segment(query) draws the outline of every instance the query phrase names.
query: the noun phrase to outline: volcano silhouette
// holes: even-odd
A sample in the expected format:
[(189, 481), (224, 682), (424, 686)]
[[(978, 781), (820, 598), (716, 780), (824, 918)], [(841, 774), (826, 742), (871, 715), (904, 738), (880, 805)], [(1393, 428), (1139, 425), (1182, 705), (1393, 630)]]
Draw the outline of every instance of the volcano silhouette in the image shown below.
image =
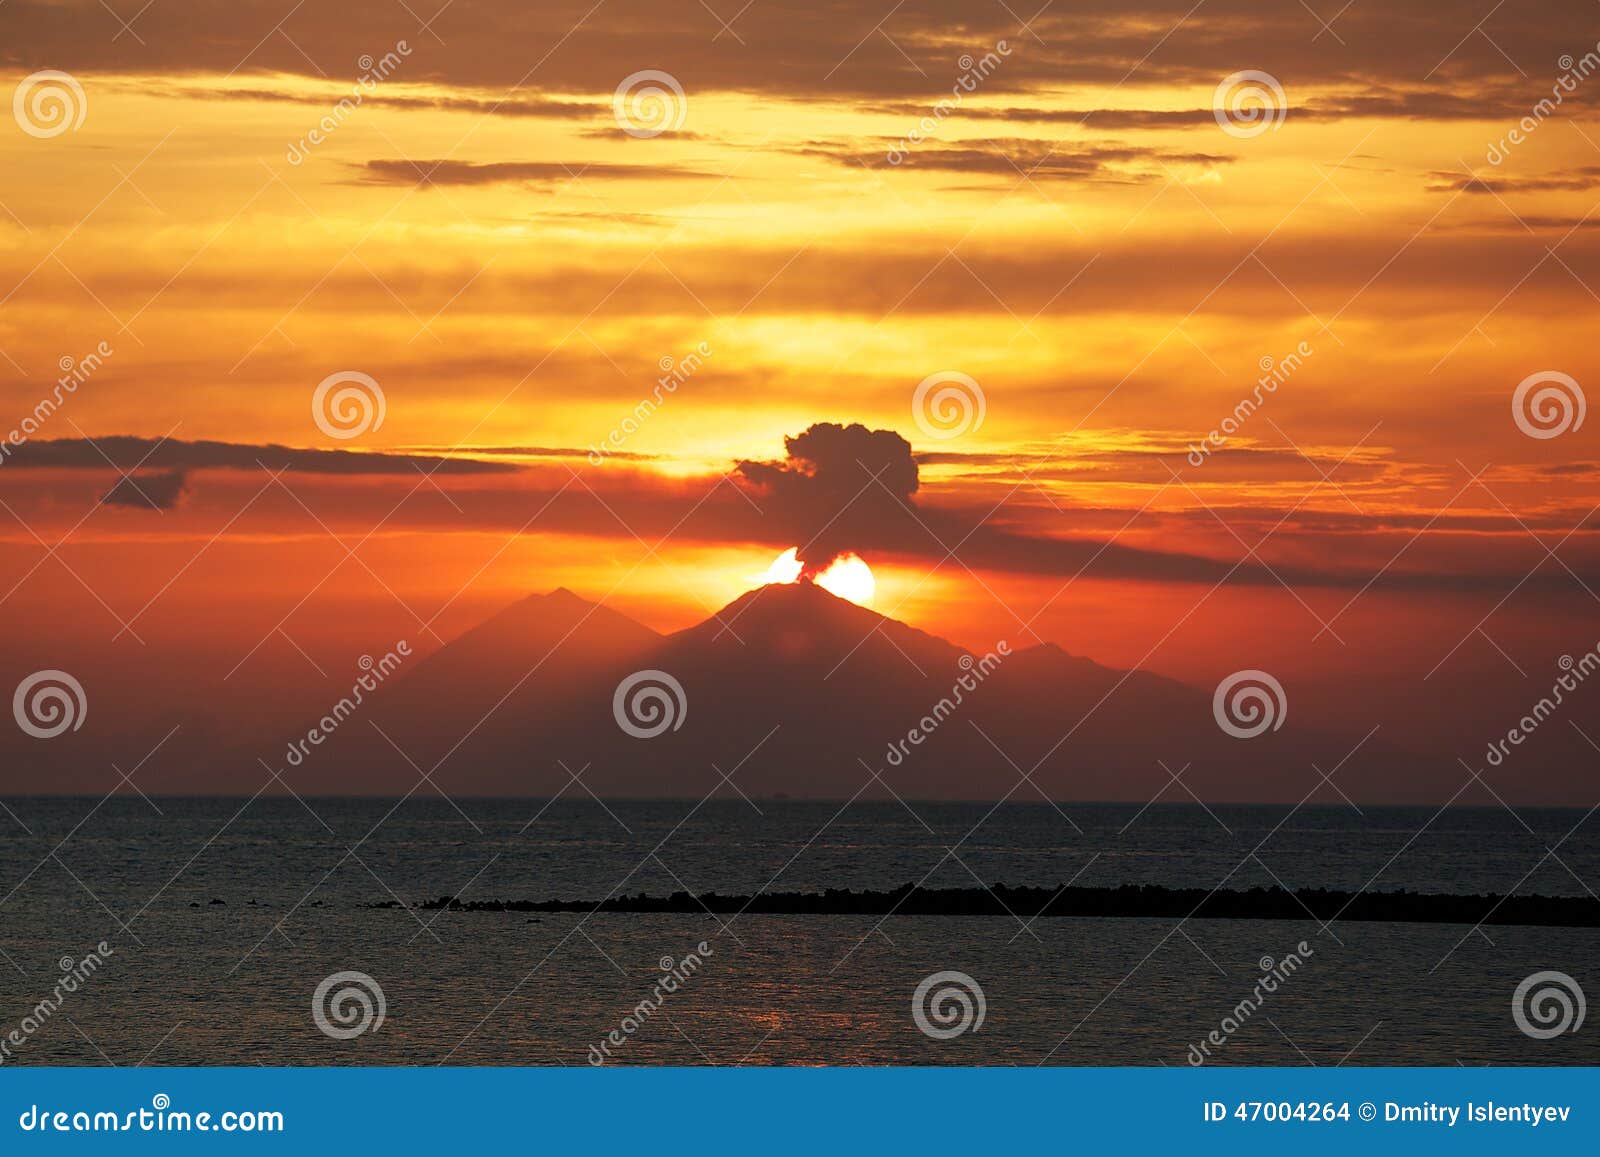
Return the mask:
[(700, 798), (715, 790), (806, 798), (1041, 799), (1149, 800), (1165, 789), (1167, 799), (1298, 800), (1320, 781), (1311, 764), (1338, 764), (1360, 737), (1312, 735), (1288, 726), (1245, 741), (1225, 735), (1213, 715), (1211, 692), (1147, 673), (1114, 670), (1050, 645), (1002, 646), (977, 654), (802, 582), (754, 589), (697, 625), (667, 636), (563, 589), (521, 600), (390, 681), (298, 769), (331, 768), (357, 791), (403, 792), (422, 770), (446, 793), (478, 796), (575, 795)]

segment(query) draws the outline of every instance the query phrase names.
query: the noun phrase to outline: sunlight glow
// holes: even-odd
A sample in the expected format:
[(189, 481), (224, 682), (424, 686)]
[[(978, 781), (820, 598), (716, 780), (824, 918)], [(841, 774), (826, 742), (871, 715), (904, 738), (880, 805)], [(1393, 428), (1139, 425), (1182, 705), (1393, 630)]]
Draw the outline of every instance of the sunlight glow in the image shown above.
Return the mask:
[(803, 568), (797, 557), (797, 548), (790, 548), (773, 561), (762, 580), (763, 584), (787, 584), (795, 582), (799, 577)]
[[(863, 606), (870, 606), (875, 594), (876, 584), (872, 571), (861, 557), (853, 553), (846, 553), (836, 558), (825, 569), (810, 580), (836, 596)], [(789, 584), (800, 580), (804, 567), (798, 559), (796, 548), (790, 548), (776, 558), (760, 581), (764, 584)]]
[(814, 580), (817, 585), (839, 597), (863, 606), (870, 606), (875, 593), (875, 580), (867, 563), (857, 555), (850, 553), (839, 556), (823, 571)]

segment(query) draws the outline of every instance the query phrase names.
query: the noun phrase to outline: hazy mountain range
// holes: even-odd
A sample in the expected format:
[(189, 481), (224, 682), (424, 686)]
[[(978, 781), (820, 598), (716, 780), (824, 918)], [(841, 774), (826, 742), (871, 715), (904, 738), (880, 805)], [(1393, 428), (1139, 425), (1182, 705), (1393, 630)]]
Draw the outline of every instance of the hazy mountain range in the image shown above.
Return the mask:
[[(306, 751), (293, 783), (322, 767), (367, 790), (405, 791), (426, 770), (445, 791), (470, 795), (575, 794), (700, 797), (722, 783), (722, 772), (750, 796), (871, 797), (1010, 799), (1074, 798), (1148, 800), (1172, 780), (1163, 764), (1203, 796), (1296, 800), (1321, 781), (1311, 764), (1331, 770), (1362, 737), (1307, 735), (1290, 724), (1245, 741), (1223, 734), (1213, 714), (1212, 693), (1144, 672), (1117, 671), (1051, 646), (996, 646), (980, 655), (802, 583), (753, 589), (699, 625), (667, 636), (562, 588), (512, 605), (389, 681), (326, 741)], [(1356, 756), (1369, 799), (1375, 782), (1371, 759), (1386, 749), (1375, 742)], [(636, 675), (634, 712), (617, 688)], [(1188, 791), (1173, 783), (1165, 798), (1189, 802)], [(267, 757), (275, 768), (284, 762), (281, 748)]]
[[(1009, 799), (1223, 801), (1341, 801), (1321, 773), (1357, 802), (1443, 802), (1456, 794), (1467, 774), (1452, 756), (1408, 754), (1365, 718), (1339, 730), (1315, 730), (1290, 700), (1277, 728), (1247, 739), (1226, 734), (1213, 711), (1213, 690), (1146, 673), (1115, 670), (1051, 645), (1001, 646), (976, 653), (802, 583), (753, 589), (696, 626), (666, 635), (564, 589), (523, 598), (430, 653), (409, 656), (355, 704), (346, 693), (353, 681), (337, 673), (292, 689), (296, 697), (252, 727), (243, 711), (208, 694), (203, 676), (154, 662), (121, 677), (95, 676), (87, 727), (44, 741), (11, 730), (0, 741), (0, 785), (6, 793), (105, 792), (126, 772), (150, 793), (251, 794), (276, 770), (299, 793), (404, 795), (427, 775), (450, 795), (702, 797), (715, 788), (756, 797)], [(1575, 737), (1552, 725), (1546, 761), (1535, 764), (1530, 747), (1492, 780), (1513, 797), (1540, 799), (1540, 766), (1572, 765)], [(652, 718), (625, 710), (638, 694), (637, 710), (670, 710), (673, 717), (649, 738), (629, 733), (652, 730)], [(1494, 802), (1476, 787), (1458, 802)]]

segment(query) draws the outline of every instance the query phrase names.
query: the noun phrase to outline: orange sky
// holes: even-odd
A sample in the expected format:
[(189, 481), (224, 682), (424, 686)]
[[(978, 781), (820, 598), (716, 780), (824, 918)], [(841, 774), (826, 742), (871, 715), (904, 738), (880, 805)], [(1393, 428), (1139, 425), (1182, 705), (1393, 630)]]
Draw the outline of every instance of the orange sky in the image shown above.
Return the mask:
[[(1288, 7), (1258, 3), (1049, 6), (1028, 25), (1003, 3), (697, 5), (469, 3), (406, 5), (161, 4), (117, 17), (97, 2), (0, 5), (0, 88), (17, 98), (0, 138), (0, 427), (48, 410), (0, 464), (0, 620), (36, 665), (52, 646), (134, 669), (152, 653), (183, 655), (218, 683), (322, 672), (401, 630), (432, 646), (525, 592), (565, 585), (664, 629), (691, 624), (736, 596), (811, 524), (736, 465), (784, 460), (784, 438), (826, 421), (897, 431), (917, 454), (921, 486), (903, 502), (872, 484), (857, 547), (879, 578), (874, 609), (971, 645), (1052, 640), (1110, 665), (1147, 667), (1203, 684), (1242, 666), (1272, 667), (1329, 690), (1320, 709), (1337, 716), (1363, 692), (1404, 682), (1413, 717), (1450, 714), (1422, 678), (1545, 683), (1557, 656), (1595, 645), (1597, 421), (1533, 438), (1515, 420), (1513, 394), (1530, 374), (1565, 373), (1579, 399), (1597, 373), (1600, 11), (1578, 0), (1521, 12), (1469, 3)], [(355, 436), (313, 416), (318, 383), (350, 371), (376, 382), (384, 418)], [(948, 373), (984, 414), (952, 432), (915, 410), (918, 383)], [(1241, 69), (1270, 75), (1264, 121), (1213, 114)], [(672, 77), (668, 108), (618, 109), (617, 87), (644, 69)], [(1223, 442), (1198, 450), (1246, 398), (1260, 402)], [(65, 360), (94, 368), (63, 390)]]

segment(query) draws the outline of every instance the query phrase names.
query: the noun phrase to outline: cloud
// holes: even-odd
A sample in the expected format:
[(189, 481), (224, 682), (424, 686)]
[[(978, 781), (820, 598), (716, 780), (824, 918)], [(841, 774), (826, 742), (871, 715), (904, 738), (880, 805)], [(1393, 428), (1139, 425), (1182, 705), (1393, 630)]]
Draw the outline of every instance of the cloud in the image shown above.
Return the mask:
[[(944, 475), (1004, 481), (1048, 481), (1075, 482), (1111, 480), (1143, 484), (1170, 480), (1174, 471), (1181, 472), (1191, 445), (1178, 436), (1147, 432), (1150, 444), (1137, 448), (1062, 446), (995, 452), (924, 451), (916, 455), (919, 465), (951, 467)], [(1239, 444), (1213, 450), (1207, 457), (1207, 478), (1225, 474), (1230, 481), (1254, 478), (1272, 479), (1300, 475), (1305, 467), (1327, 473), (1338, 468), (1345, 485), (1382, 473), (1388, 465), (1378, 453), (1342, 449), (1338, 451)]]
[(798, 435), (785, 437), (786, 459), (780, 462), (740, 461), (735, 469), (772, 515), (794, 529), (800, 560), (812, 571), (819, 569), (838, 554), (880, 542), (885, 527), (905, 521), (908, 505), (919, 486), (918, 470), (908, 441), (892, 430), (870, 430), (861, 424), (816, 423)]
[[(1087, 237), (1042, 229), (1025, 245), (976, 233), (961, 244), (958, 261), (916, 239), (888, 235), (867, 246), (825, 236), (797, 253), (796, 242), (714, 235), (690, 248), (665, 247), (637, 270), (558, 251), (507, 249), (471, 285), (471, 307), (487, 317), (506, 312), (568, 319), (575, 301), (603, 302), (600, 317), (627, 317), (865, 313), (872, 318), (949, 313), (1049, 319), (1104, 313), (1184, 316), (1207, 292), (1206, 313), (1253, 319), (1323, 300), (1379, 322), (1402, 312), (1446, 317), (1486, 307), (1517, 285), (1516, 304), (1540, 311), (1572, 294), (1572, 278), (1552, 260), (1530, 277), (1527, 234), (1518, 226), (1467, 245), (1451, 226), (1498, 206), (1464, 195), (1407, 247), (1404, 234), (1313, 227), (1279, 230), (1262, 246), (1258, 234), (1226, 235), (1207, 219), (1209, 230), (1177, 242), (1161, 228)], [(214, 309), (219, 298), (262, 312), (253, 341), (305, 290), (307, 274), (346, 309), (393, 310), (395, 297), (446, 302), (459, 292), (467, 274), (406, 261), (404, 254), (383, 252), (369, 259), (373, 273), (352, 261), (334, 270), (285, 260), (256, 266), (245, 280), (221, 264), (199, 263), (167, 287), (171, 274), (157, 265), (74, 263), (74, 273), (113, 277), (127, 295), (157, 296), (170, 308)], [(549, 388), (587, 395), (594, 358), (569, 349), (551, 355), (513, 329), (501, 343), (445, 346), (429, 363), (429, 375), (453, 396), (466, 376), (527, 372), (528, 352), (577, 372), (552, 376)], [(1588, 281), (1600, 258), (1600, 235), (1587, 228), (1561, 247), (1562, 259)], [(401, 343), (400, 350), (377, 349), (367, 372), (414, 373), (416, 355)], [(265, 386), (278, 384), (283, 368), (263, 358), (246, 363), (240, 374), (262, 373)], [(923, 179), (888, 166), (880, 153), (867, 182)]]
[[(1223, 155), (1128, 146), (1115, 143), (1091, 147), (1023, 138), (996, 138), (979, 145), (907, 145), (905, 141), (882, 137), (883, 147), (873, 150), (813, 141), (787, 150), (799, 155), (821, 157), (848, 165), (874, 168), (891, 163), (903, 168), (1000, 175), (1015, 181), (1023, 178), (1126, 182), (1162, 179), (1166, 166), (1176, 165), (1213, 167), (1230, 163), (1234, 158)], [(891, 153), (901, 159), (892, 162), (887, 159)]]
[(549, 183), (583, 179), (682, 179), (711, 177), (715, 175), (668, 165), (599, 163), (575, 160), (571, 162), (472, 162), (445, 160), (370, 160), (355, 167), (362, 173), (361, 183), (412, 187), (420, 182), (426, 185), (478, 186), (502, 183)]
[[(535, 96), (501, 94), (493, 96), (418, 94), (401, 83), (393, 82), (380, 90), (363, 90), (361, 104), (400, 110), (458, 112), (466, 114), (563, 119), (610, 119), (612, 112), (610, 101), (558, 99)], [(325, 91), (300, 91), (207, 84), (171, 84), (134, 81), (124, 85), (131, 93), (174, 99), (234, 100), (303, 105), (324, 110), (350, 96), (350, 86), (331, 86)], [(613, 136), (614, 126), (604, 135)]]
[[(1268, 62), (1297, 105), (1310, 104), (1313, 85), (1387, 94), (1379, 116), (1398, 100), (1431, 103), (1416, 115), (1449, 115), (1444, 90), (1463, 81), (1497, 95), (1520, 82), (1525, 94), (1513, 106), (1519, 116), (1548, 83), (1531, 91), (1515, 62), (1554, 61), (1578, 47), (1573, 30), (1589, 27), (1593, 6), (1585, 0), (1548, 0), (1533, 11), (1503, 9), (1484, 14), (1479, 36), (1462, 35), (1472, 23), (1460, 5), (1418, 0), (1350, 7), (1327, 16), (1335, 47), (1309, 11), (1264, 0), (1212, 0), (1196, 11), (1193, 0), (1099, 0), (1032, 13), (962, 0), (908, 0), (886, 13), (846, 0), (766, 0), (722, 17), (647, 0), (548, 0), (537, 5), (498, 0), (442, 10), (428, 21), (393, 0), (355, 0), (339, 5), (305, 5), (285, 13), (281, 0), (241, 0), (221, 5), (192, 0), (161, 0), (133, 18), (137, 38), (123, 35), (98, 0), (13, 0), (0, 6), (0, 41), (17, 69), (59, 68), (76, 73), (191, 75), (287, 74), (316, 80), (353, 71), (356, 60), (407, 39), (415, 49), (397, 80), (468, 89), (489, 102), (532, 81), (540, 89), (512, 93), (513, 99), (544, 101), (554, 94), (605, 97), (644, 61), (674, 74), (691, 94), (740, 92), (798, 99), (932, 100), (948, 93), (961, 71), (957, 58), (1008, 41), (1011, 53), (984, 82), (984, 94), (1041, 94), (1100, 84), (1131, 90), (1178, 84), (1210, 85), (1249, 63)], [(724, 17), (737, 40), (721, 35)], [(1343, 100), (1360, 112), (1360, 95)]]
[[(352, 469), (292, 474), (263, 494), (260, 469), (210, 469), (202, 486), (182, 468), (138, 475), (138, 491), (122, 483), (105, 493), (104, 462), (96, 475), (81, 454), (75, 470), (0, 470), (6, 503), (31, 526), (69, 529), (84, 505), (99, 502), (148, 510), (184, 507), (160, 527), (163, 538), (186, 534), (209, 542), (219, 523), (249, 509), (232, 534), (303, 534), (306, 503), (334, 530), (364, 533), (382, 521), (391, 533), (430, 536), (482, 530), (531, 535), (574, 535), (599, 540), (808, 547), (805, 559), (815, 569), (843, 550), (918, 566), (969, 568), (974, 573), (1250, 587), (1324, 588), (1502, 593), (1512, 585), (1556, 595), (1582, 593), (1566, 569), (1539, 565), (1543, 555), (1529, 530), (1599, 529), (1588, 504), (1519, 509), (1517, 518), (1368, 506), (1366, 515), (1298, 508), (1267, 490), (1258, 502), (1214, 502), (1209, 510), (1142, 510), (1108, 504), (1094, 474), (1109, 469), (1126, 476), (1138, 455), (1063, 449), (1059, 471), (1030, 457), (1011, 464), (1012, 478), (931, 481), (901, 434), (857, 424), (819, 423), (787, 439), (782, 459), (739, 461), (730, 475), (669, 476), (626, 462), (568, 464), (563, 454), (506, 468), (494, 478), (437, 476), (440, 486), (461, 496), (459, 504), (417, 485), (416, 466), (402, 466), (386, 478), (360, 479)], [(1600, 543), (1586, 533), (1573, 536), (1562, 558), (1590, 587), (1600, 586)], [(1311, 468), (1284, 455), (1247, 455), (1264, 486), (1293, 477), (1302, 493)], [(1408, 493), (1415, 466), (1393, 461), (1368, 491), (1356, 470), (1354, 495)], [(1489, 484), (1549, 486), (1549, 476), (1529, 466), (1513, 476), (1499, 469)], [(1172, 476), (1152, 459), (1148, 478), (1159, 486)], [(1395, 566), (1396, 531), (1413, 542)], [(1266, 544), (1251, 557), (1233, 533)], [(1594, 463), (1556, 464), (1559, 469), (1594, 469)], [(261, 448), (232, 446), (234, 456)], [(1342, 485), (1354, 463), (1339, 468)]]
[[(1522, 89), (1510, 84), (1485, 88), (1471, 95), (1435, 90), (1371, 92), (1357, 96), (1320, 98), (1290, 104), (1290, 114), (1296, 122), (1309, 121), (1324, 123), (1351, 119), (1482, 120), (1522, 114), (1526, 101)], [(1050, 108), (1018, 105), (984, 106), (963, 105), (950, 119), (1014, 123), (1057, 124), (1111, 131), (1166, 130), (1215, 127), (1216, 110), (1212, 107), (1164, 109), (1105, 107)], [(917, 119), (929, 115), (929, 106), (912, 101), (892, 101), (868, 106), (871, 111)]]
[[(472, 445), (459, 447), (444, 447), (424, 446), (408, 448), (408, 452), (421, 454), (462, 453), (474, 457), (547, 459), (587, 459), (593, 451), (587, 447), (557, 447), (530, 445)], [(643, 462), (662, 460), (665, 455), (655, 453), (609, 450), (605, 456), (610, 460)]]
[(175, 508), (188, 495), (187, 476), (181, 469), (162, 472), (140, 472), (122, 477), (101, 499), (103, 505), (128, 507), (138, 509), (165, 511)]
[(1460, 233), (1498, 233), (1525, 234), (1529, 231), (1547, 231), (1565, 234), (1600, 229), (1600, 218), (1533, 214), (1529, 215), (1509, 215), (1501, 212), (1499, 216), (1463, 222), (1455, 222), (1435, 227), (1447, 232)]
[(414, 475), (418, 470), (445, 475), (506, 473), (518, 469), (513, 464), (456, 457), (394, 453), (290, 448), (279, 445), (204, 441), (159, 440), (133, 436), (113, 435), (96, 438), (37, 440), (15, 447), (7, 461), (8, 468), (106, 469), (110, 465), (129, 471), (137, 468), (183, 472), (200, 469), (293, 470), (299, 473), (349, 475)]
[(1600, 165), (1588, 165), (1532, 177), (1497, 177), (1486, 179), (1448, 171), (1434, 171), (1427, 174), (1431, 183), (1425, 187), (1431, 193), (1461, 192), (1483, 195), (1570, 191), (1587, 191), (1600, 185)]
[[(1469, 543), (1470, 561), (1452, 557), (1450, 536), (1440, 528), (1440, 550), (1412, 570), (1386, 567), (1385, 543), (1379, 536), (1373, 550), (1361, 554), (1347, 536), (1337, 555), (1316, 541), (1309, 552), (1296, 544), (1286, 558), (1266, 560), (1240, 555), (1232, 536), (1222, 546), (1227, 558), (1133, 544), (1097, 534), (1107, 524), (1125, 529), (1133, 520), (1122, 510), (1108, 523), (1103, 512), (1052, 503), (1041, 508), (1010, 500), (1022, 483), (994, 498), (932, 500), (921, 489), (917, 462), (907, 441), (895, 431), (821, 422), (785, 440), (786, 458), (775, 462), (740, 461), (736, 475), (762, 512), (762, 529), (788, 537), (812, 572), (846, 550), (870, 557), (883, 553), (940, 564), (952, 559), (976, 571), (1243, 586), (1269, 586), (1443, 590), (1494, 589), (1510, 572), (1527, 571), (1515, 520), (1469, 521), (1448, 529), (1505, 531), (1513, 547), (1507, 557), (1490, 562), (1480, 540)], [(1230, 526), (1257, 526), (1289, 536), (1300, 530), (1349, 536), (1394, 527), (1431, 528), (1440, 517), (1336, 519), (1310, 513), (1288, 528), (1276, 509), (1241, 507), (1149, 517), (1149, 525), (1164, 519), (1207, 533), (1219, 516)], [(1562, 575), (1551, 586), (1565, 591), (1571, 580)], [(929, 455), (921, 460), (949, 461), (952, 456)], [(1585, 575), (1592, 586), (1600, 577)]]
[[(881, 550), (928, 560), (954, 556), (968, 566), (1021, 573), (1069, 574), (1093, 564), (1099, 577), (1144, 578), (1178, 581), (1260, 583), (1273, 580), (1263, 566), (1230, 566), (1198, 556), (1141, 549), (1089, 539), (1062, 538), (1016, 525), (1017, 511), (1009, 512), (1010, 527), (994, 523), (995, 507), (981, 502), (963, 506), (918, 503), (919, 472), (908, 441), (892, 430), (871, 430), (860, 424), (819, 423), (785, 440), (786, 459), (776, 462), (740, 461), (735, 470), (762, 510), (767, 527), (775, 524), (794, 540), (808, 572), (814, 572), (842, 552), (868, 555)], [(1295, 573), (1300, 581), (1354, 582), (1354, 577)]]

